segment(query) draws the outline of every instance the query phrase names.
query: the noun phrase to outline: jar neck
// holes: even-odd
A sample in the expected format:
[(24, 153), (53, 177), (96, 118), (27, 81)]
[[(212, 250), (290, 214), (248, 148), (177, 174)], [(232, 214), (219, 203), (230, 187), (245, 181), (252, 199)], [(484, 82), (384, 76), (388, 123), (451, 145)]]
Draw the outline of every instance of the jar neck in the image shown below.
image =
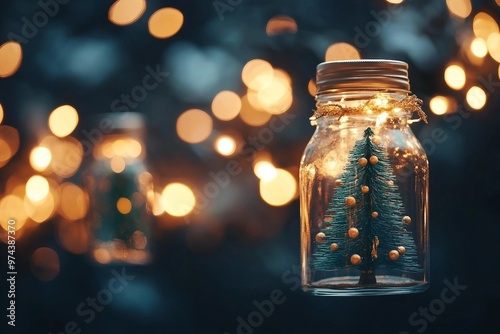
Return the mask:
[[(326, 123), (320, 119), (325, 118), (339, 119), (346, 123), (347, 120), (354, 121), (371, 121), (378, 124), (386, 123), (388, 121), (399, 124), (407, 124), (414, 110), (411, 106), (406, 107), (406, 101), (411, 98), (408, 94), (400, 91), (355, 90), (344, 90), (340, 91), (324, 93), (316, 96), (316, 102), (317, 112), (311, 120), (312, 125)], [(326, 122), (331, 123), (331, 119)]]

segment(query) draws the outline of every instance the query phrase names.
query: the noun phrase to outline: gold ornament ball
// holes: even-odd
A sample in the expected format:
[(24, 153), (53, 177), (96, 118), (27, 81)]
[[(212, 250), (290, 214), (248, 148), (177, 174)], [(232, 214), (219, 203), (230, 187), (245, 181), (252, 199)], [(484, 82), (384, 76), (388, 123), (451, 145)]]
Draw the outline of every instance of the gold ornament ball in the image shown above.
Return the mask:
[(378, 163), (379, 160), (377, 156), (371, 156), (369, 159), (369, 160), (371, 164), (375, 164)]
[(397, 250), (400, 255), (404, 255), (406, 251), (405, 247), (403, 246), (399, 246), (398, 245)]
[(323, 232), (319, 232), (318, 234), (317, 232), (316, 238), (315, 236), (316, 242), (320, 243), (324, 243), (326, 240), (326, 236)]
[(360, 264), (362, 259), (361, 260), (361, 256), (357, 254), (353, 254), (350, 259), (351, 263), (354, 265), (358, 265)]
[(337, 243), (332, 243), (330, 246), (330, 250), (333, 251), (339, 250), (338, 249), (339, 247)]
[(389, 258), (393, 261), (395, 261), (399, 259), (400, 253), (396, 250), (391, 250), (389, 253)]
[(391, 180), (387, 182), (387, 185), (392, 186), (394, 185), (394, 182)]
[(351, 207), (355, 205), (356, 203), (356, 199), (354, 197), (350, 196), (348, 196), (347, 198), (346, 196), (345, 202), (348, 207)]
[(342, 185), (342, 180), (340, 179), (336, 179), (334, 183), (336, 187), (338, 187)]
[(378, 216), (378, 212), (375, 211), (371, 213), (372, 218), (377, 218)]
[(361, 189), (362, 193), (366, 194), (367, 193), (369, 192), (370, 188), (367, 186), (362, 186)]
[(353, 227), (348, 230), (348, 234), (351, 239), (357, 238), (359, 235), (359, 231), (358, 229)]
[(379, 145), (381, 142), (381, 138), (378, 136), (374, 136), (372, 139), (372, 143), (376, 145)]
[(411, 218), (408, 216), (404, 216), (402, 220), (404, 222), (408, 224), (412, 223), (411, 222)]
[(366, 166), (368, 162), (369, 161), (365, 158), (361, 158), (358, 160), (358, 164), (361, 166)]

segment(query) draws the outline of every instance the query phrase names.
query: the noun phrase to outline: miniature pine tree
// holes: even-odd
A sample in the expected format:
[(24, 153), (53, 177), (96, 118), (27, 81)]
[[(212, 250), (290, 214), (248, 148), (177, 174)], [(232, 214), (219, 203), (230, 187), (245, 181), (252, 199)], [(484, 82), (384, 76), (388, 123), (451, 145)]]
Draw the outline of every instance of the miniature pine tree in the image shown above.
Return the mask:
[(334, 195), (328, 206), (322, 229), (316, 236), (316, 248), (313, 261), (314, 267), (318, 270), (332, 270), (338, 268), (357, 268), (361, 271), (359, 284), (367, 285), (376, 283), (375, 270), (382, 267), (413, 272), (422, 271), (418, 263), (416, 246), (411, 233), (406, 228), (411, 221), (410, 217), (406, 216), (403, 204), (389, 160), (389, 156), (378, 140), (374, 140), (374, 132), (368, 127), (364, 133), (364, 138), (357, 141), (350, 152), (345, 170), (337, 184)]

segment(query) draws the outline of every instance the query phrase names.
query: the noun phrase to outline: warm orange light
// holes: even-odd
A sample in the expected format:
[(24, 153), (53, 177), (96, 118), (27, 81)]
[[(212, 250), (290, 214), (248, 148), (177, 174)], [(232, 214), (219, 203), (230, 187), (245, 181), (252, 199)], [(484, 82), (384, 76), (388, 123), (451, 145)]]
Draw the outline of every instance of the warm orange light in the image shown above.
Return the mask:
[(226, 121), (234, 119), (239, 113), (241, 109), (241, 100), (239, 96), (235, 93), (231, 91), (220, 91), (214, 98), (212, 102), (212, 111), (215, 116), (216, 117), (221, 120)]
[(268, 21), (266, 28), (266, 32), (268, 36), (270, 36), (287, 33), (297, 33), (298, 27), (296, 21), (292, 18), (288, 16), (275, 16)]
[(316, 92), (317, 88), (316, 85), (315, 80), (311, 79), (308, 83), (308, 91), (310, 95), (314, 97), (316, 96)]
[(495, 33), (499, 33), (499, 27), (495, 19), (488, 14), (484, 12), (480, 12), (475, 15), (473, 22), (473, 31), (476, 37), (481, 38), (487, 42), (489, 35)]
[(472, 5), (470, 0), (446, 0), (446, 4), (448, 8), (448, 9), (453, 16), (458, 18), (463, 19), (467, 18), (470, 14), (472, 10)]
[(27, 181), (26, 186), (26, 195), (30, 201), (35, 202), (39, 202), (45, 199), (49, 193), (49, 184), (46, 178), (42, 176), (38, 175), (34, 175)]
[(10, 41), (5, 43), (0, 46), (0, 77), (4, 78), (13, 75), (19, 68), (21, 64), (22, 60), (22, 49), (20, 44), (14, 41)]
[(444, 75), (445, 81), (450, 88), (457, 90), (459, 90), (463, 88), (466, 82), (466, 75), (464, 70), (461, 66), (457, 65), (451, 65), (446, 68)]
[(271, 114), (257, 109), (250, 103), (248, 95), (242, 96), (242, 106), (239, 117), (247, 124), (253, 126), (260, 126), (265, 124), (269, 121), (272, 116)]
[(405, 0), (385, 0), (389, 3), (394, 4), (399, 4), (403, 2)]
[(112, 158), (110, 162), (110, 166), (113, 172), (118, 173), (116, 174), (123, 172), (126, 167), (126, 164), (123, 158), (119, 156), (116, 156)]
[(255, 163), (254, 168), (254, 172), (257, 177), (262, 180), (269, 181), (273, 180), (277, 175), (277, 171), (273, 164), (268, 161), (262, 160)]
[(43, 171), (47, 169), (47, 168), (50, 164), (52, 157), (51, 153), (49, 149), (45, 147), (38, 146), (33, 149), (30, 154), (30, 164), (32, 168), (38, 171)]
[(158, 10), (152, 14), (149, 20), (148, 25), (149, 31), (151, 35), (157, 38), (162, 39), (170, 37), (176, 34), (180, 30), (182, 26), (184, 21), (184, 17), (182, 13), (178, 9), (167, 7)]
[(138, 20), (142, 16), (146, 9), (146, 0), (118, 0), (111, 6), (108, 13), (108, 17), (110, 21), (117, 25), (123, 26), (132, 24)]
[(48, 220), (55, 212), (56, 207), (55, 206), (55, 201), (54, 197), (50, 191), (48, 194), (42, 201), (34, 203), (26, 196), (24, 200), (24, 207), (27, 214), (32, 220), (38, 223), (42, 223)]
[(28, 217), (25, 211), (23, 200), (19, 196), (11, 194), (4, 197), (0, 200), (0, 225), (7, 231), (9, 230), (8, 226), (12, 226), (10, 229), (14, 228), (17, 230), (21, 229), (24, 225)]
[(215, 146), (217, 152), (224, 156), (229, 156), (233, 154), (236, 150), (236, 141), (231, 137), (226, 135), (222, 135), (216, 139)]
[(50, 281), (56, 278), (59, 273), (60, 269), (60, 265), (59, 258), (56, 252), (50, 248), (44, 247), (36, 249), (32, 256), (31, 267), (33, 273), (39, 280), (44, 281)]
[(120, 198), (119, 198), (116, 204), (117, 209), (120, 213), (125, 215), (126, 214), (130, 213), (130, 212), (132, 208), (132, 204), (130, 200), (126, 198), (122, 197)]
[(83, 148), (80, 142), (71, 136), (64, 138), (58, 138), (54, 136), (47, 136), (41, 140), (39, 146), (48, 148), (51, 153), (50, 169), (57, 175), (64, 178), (67, 178), (75, 174), (81, 164), (83, 157)]
[(76, 109), (69, 105), (63, 105), (53, 110), (49, 117), (48, 125), (51, 131), (55, 136), (60, 137), (65, 137), (71, 134), (77, 126), (79, 119)]
[(212, 118), (205, 112), (201, 110), (197, 109), (190, 109), (181, 114), (177, 120), (176, 127), (178, 136), (184, 141), (192, 144), (201, 142), (208, 138), (212, 131), (213, 123)]
[(498, 33), (494, 33), (490, 34), (487, 40), (487, 45), (488, 51), (491, 57), (496, 61), (500, 63), (500, 34)]
[(479, 110), (484, 107), (485, 103), (486, 105), (487, 96), (484, 90), (481, 88), (477, 86), (472, 86), (468, 91), (466, 95), (466, 100), (468, 104), (472, 109)]
[(162, 205), (165, 211), (172, 216), (180, 217), (185, 216), (191, 212), (195, 208), (196, 200), (194, 194), (191, 189), (187, 186), (181, 183), (171, 183), (164, 188), (161, 195), (162, 199)]
[(434, 96), (430, 101), (429, 105), (432, 112), (437, 115), (441, 115), (445, 114), (448, 110), (449, 108), (449, 104), (447, 98), (443, 96)]
[(98, 262), (102, 264), (106, 264), (110, 262), (112, 259), (112, 257), (109, 251), (105, 248), (98, 248), (93, 251), (93, 253), (94, 259)]
[(273, 206), (282, 206), (287, 204), (294, 199), (297, 189), (297, 183), (295, 179), (292, 174), (285, 170), (277, 168), (276, 171), (276, 176), (271, 179), (260, 179), (260, 194), (263, 200), (267, 203)]
[(9, 126), (4, 125), (0, 125), (0, 166), (2, 166), (9, 161), (10, 158), (12, 158), (19, 148), (20, 140), (18, 131), (14, 128)]
[(4, 116), (4, 112), (1, 102), (0, 104), (0, 124), (2, 123)]
[(72, 183), (67, 182), (60, 185), (60, 189), (61, 197), (60, 202), (59, 213), (66, 219), (71, 221), (75, 221), (84, 218), (87, 213), (89, 205), (88, 195), (78, 186)]
[(477, 57), (482, 58), (486, 56), (488, 52), (487, 44), (483, 39), (479, 38), (474, 38), (471, 43), (471, 52)]
[(246, 63), (242, 71), (242, 80), (245, 85), (249, 88), (254, 90), (258, 90), (263, 88), (270, 84), (274, 76), (273, 68), (270, 63), (264, 60), (260, 59), (253, 59)]
[(87, 225), (83, 222), (59, 222), (57, 231), (58, 238), (63, 248), (72, 253), (77, 254), (83, 254), (87, 252), (89, 247), (89, 233)]
[(325, 61), (348, 60), (361, 59), (360, 55), (356, 47), (348, 43), (341, 42), (339, 43), (335, 43), (330, 46), (327, 50), (325, 56)]

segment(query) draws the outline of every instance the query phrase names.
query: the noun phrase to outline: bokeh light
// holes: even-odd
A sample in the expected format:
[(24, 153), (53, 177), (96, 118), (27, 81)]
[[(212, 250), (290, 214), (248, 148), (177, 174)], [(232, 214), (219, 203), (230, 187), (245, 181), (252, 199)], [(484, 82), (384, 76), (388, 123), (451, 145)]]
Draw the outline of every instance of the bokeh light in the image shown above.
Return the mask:
[(253, 126), (260, 126), (266, 124), (270, 120), (272, 116), (270, 113), (263, 111), (257, 109), (250, 103), (248, 95), (246, 95), (241, 98), (242, 104), (241, 110), (239, 115), (242, 120), (248, 125)]
[(405, 0), (385, 0), (389, 3), (394, 4), (399, 4), (403, 2)]
[(444, 77), (445, 81), (450, 88), (457, 90), (459, 90), (463, 88), (466, 82), (466, 75), (464, 70), (461, 66), (457, 65), (451, 65), (446, 68), (446, 69), (444, 73)]
[(5, 43), (0, 46), (0, 77), (5, 78), (10, 76), (14, 74), (19, 68), (21, 64), (22, 60), (22, 48), (20, 44), (14, 41), (10, 41)]
[(148, 26), (150, 34), (155, 37), (161, 39), (168, 38), (176, 34), (180, 30), (182, 26), (184, 21), (184, 17), (182, 13), (178, 9), (167, 7), (158, 10), (152, 14), (148, 22)]
[(78, 186), (74, 184), (69, 182), (61, 183), (60, 190), (60, 197), (59, 214), (66, 219), (72, 221), (80, 220), (86, 216), (89, 206), (89, 202), (88, 195)]
[(269, 181), (273, 180), (277, 175), (277, 171), (274, 165), (270, 162), (265, 160), (261, 160), (261, 161), (256, 162), (254, 166), (254, 172), (257, 177), (262, 180)]
[(178, 217), (185, 216), (191, 212), (194, 208), (196, 203), (195, 197), (193, 192), (187, 185), (180, 183), (171, 183), (166, 186), (163, 190), (161, 195), (163, 210), (172, 216)]
[(212, 131), (213, 123), (212, 118), (205, 112), (201, 110), (197, 109), (190, 109), (181, 114), (177, 120), (176, 127), (178, 136), (184, 141), (192, 144), (201, 142), (208, 138)]
[(80, 142), (71, 136), (64, 138), (58, 138), (54, 136), (46, 136), (40, 141), (39, 146), (48, 148), (51, 153), (51, 158), (50, 167), (53, 172), (60, 177), (67, 178), (75, 174), (79, 168), (83, 158), (83, 148)]
[(74, 130), (78, 124), (79, 117), (76, 109), (69, 105), (63, 105), (53, 110), (49, 117), (48, 124), (51, 131), (55, 136), (60, 137), (65, 137), (71, 134)]
[(45, 199), (49, 193), (49, 184), (46, 178), (42, 176), (38, 175), (34, 175), (27, 181), (26, 186), (26, 195), (30, 201), (35, 202), (39, 202)]
[(2, 123), (4, 116), (4, 112), (2, 104), (0, 102), (0, 124)]
[(122, 214), (129, 214), (132, 208), (132, 204), (131, 202), (128, 198), (122, 197), (120, 198), (119, 198), (116, 204), (116, 207), (118, 211)]
[(488, 51), (491, 57), (496, 61), (500, 63), (500, 34), (498, 33), (494, 33), (490, 34), (487, 40), (487, 45)]
[(152, 212), (154, 216), (158, 216), (162, 215), (165, 211), (162, 204), (162, 198), (160, 193), (156, 192), (154, 192), (154, 196), (152, 206)]
[(89, 247), (89, 232), (88, 227), (85, 222), (81, 221), (77, 222), (72, 222), (60, 221), (57, 227), (57, 234), (59, 242), (63, 248), (72, 253), (77, 254), (83, 254), (87, 252)]
[(56, 205), (54, 197), (50, 191), (49, 191), (46, 197), (42, 200), (38, 202), (34, 203), (25, 195), (24, 204), (25, 211), (29, 217), (34, 221), (38, 223), (42, 223), (46, 221), (51, 217), (52, 217), (56, 210)]
[(348, 43), (342, 42), (338, 42), (340, 43), (335, 43), (328, 47), (325, 56), (325, 61), (351, 60), (357, 59), (361, 59), (360, 55), (356, 47)]
[(234, 139), (230, 136), (226, 135), (222, 135), (217, 138), (215, 142), (215, 147), (218, 153), (224, 156), (229, 156), (233, 154), (236, 150), (237, 145), (235, 139)]
[(483, 12), (478, 12), (480, 13), (476, 14), (473, 20), (473, 31), (476, 37), (481, 38), (486, 41), (487, 41), (490, 34), (495, 33), (499, 33), (499, 27), (495, 19), (488, 14)]
[(135, 22), (142, 16), (146, 9), (146, 0), (118, 0), (110, 7), (108, 15), (109, 20), (114, 24), (122, 26), (129, 25)]
[(470, 0), (446, 0), (446, 4), (448, 9), (453, 16), (458, 18), (463, 19), (467, 18), (471, 13), (472, 9), (472, 5)]
[(271, 179), (260, 179), (260, 194), (263, 200), (268, 204), (274, 206), (282, 206), (287, 204), (294, 199), (297, 191), (297, 183), (293, 175), (286, 170), (277, 168), (275, 177)]
[(239, 96), (235, 93), (231, 91), (220, 91), (214, 98), (211, 105), (214, 116), (223, 121), (228, 121), (233, 119), (238, 116), (241, 109), (241, 100)]
[(4, 165), (15, 155), (19, 148), (20, 142), (19, 133), (15, 128), (8, 126), (4, 125), (0, 125), (0, 168)]
[(477, 57), (482, 58), (484, 57), (488, 54), (488, 50), (486, 42), (483, 39), (479, 38), (474, 38), (471, 43), (471, 50), (473, 54)]
[(487, 96), (484, 90), (481, 88), (477, 86), (472, 86), (468, 91), (466, 95), (466, 100), (468, 104), (472, 109), (479, 110), (484, 107), (485, 103), (486, 105)]
[(33, 148), (30, 154), (30, 163), (31, 167), (37, 171), (45, 171), (50, 164), (52, 159), (52, 157), (51, 153), (49, 149), (45, 147), (38, 146), (38, 147)]
[[(26, 220), (28, 217), (25, 211), (24, 207), (24, 203), (21, 197), (11, 194), (4, 197), (0, 200), (0, 224), (5, 230), (9, 230), (9, 226), (14, 226), (16, 230), (21, 229), (25, 224)], [(8, 222), (13, 219), (15, 220), (15, 224), (9, 225)]]
[(268, 36), (270, 36), (287, 33), (297, 33), (298, 27), (296, 21), (292, 18), (288, 16), (281, 15), (274, 17), (269, 20), (266, 26), (266, 32)]
[(53, 249), (46, 247), (43, 247), (36, 249), (32, 256), (31, 263), (31, 268), (33, 273), (35, 277), (42, 281), (50, 281), (56, 278), (59, 273), (60, 269), (60, 263), (59, 258), (57, 254)]
[(429, 106), (432, 112), (437, 115), (442, 115), (446, 113), (447, 112), (449, 108), (449, 104), (447, 98), (443, 96), (434, 96), (430, 101)]
[(308, 83), (308, 90), (309, 94), (313, 97), (317, 96), (316, 95), (317, 88), (316, 83), (314, 79), (310, 79)]
[(258, 90), (263, 88), (270, 84), (274, 76), (274, 72), (273, 68), (270, 63), (262, 59), (253, 59), (246, 63), (242, 71), (242, 80), (245, 85), (249, 88), (254, 90)]
[(117, 174), (122, 172), (124, 171), (126, 167), (126, 163), (124, 159), (122, 157), (118, 156), (114, 156), (111, 160), (110, 162), (110, 166), (113, 172), (117, 173)]

